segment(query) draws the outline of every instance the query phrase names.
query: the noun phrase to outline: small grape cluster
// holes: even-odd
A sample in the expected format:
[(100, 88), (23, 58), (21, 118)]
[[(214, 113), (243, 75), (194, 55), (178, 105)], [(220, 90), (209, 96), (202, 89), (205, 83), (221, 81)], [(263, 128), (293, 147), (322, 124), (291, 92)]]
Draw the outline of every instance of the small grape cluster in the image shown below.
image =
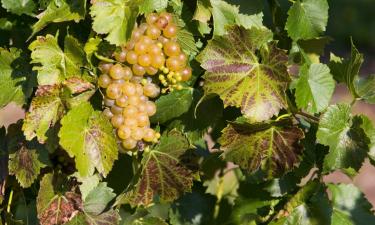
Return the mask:
[[(173, 18), (171, 14), (164, 12), (158, 15), (154, 13), (147, 15), (146, 19), (146, 23), (142, 23), (133, 30), (131, 38), (126, 45), (122, 47), (120, 51), (113, 54), (117, 64), (101, 62), (99, 68), (102, 73), (99, 77), (98, 82), (99, 86), (105, 90), (104, 104), (106, 107), (103, 113), (110, 118), (113, 126), (116, 130), (118, 138), (121, 140), (123, 147), (127, 150), (135, 149), (139, 141), (152, 142), (157, 142), (161, 135), (150, 127), (150, 122), (149, 117), (156, 113), (156, 104), (151, 100), (159, 96), (160, 92), (164, 93), (168, 91), (181, 90), (183, 86), (179, 83), (190, 79), (192, 73), (191, 68), (187, 66), (187, 56), (182, 51), (180, 46), (177, 42), (177, 36), (178, 28), (173, 22)], [(159, 84), (165, 87), (160, 90)]]

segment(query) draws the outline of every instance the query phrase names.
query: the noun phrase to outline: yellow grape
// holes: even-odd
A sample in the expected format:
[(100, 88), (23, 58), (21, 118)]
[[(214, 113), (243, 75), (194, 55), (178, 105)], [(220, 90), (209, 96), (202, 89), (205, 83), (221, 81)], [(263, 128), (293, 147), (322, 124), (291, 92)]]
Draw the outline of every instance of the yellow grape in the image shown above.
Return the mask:
[(110, 63), (101, 62), (99, 65), (99, 70), (100, 68), (101, 72), (107, 74), (112, 66), (114, 65)]
[(112, 113), (118, 115), (116, 114), (121, 114), (123, 110), (122, 107), (121, 107), (114, 105), (111, 107), (111, 111)]
[(123, 79), (126, 80), (130, 80), (132, 78), (133, 74), (131, 68), (127, 66), (125, 66), (123, 67), (124, 71), (124, 75)]
[(141, 25), (140, 23), (139, 30), (140, 30), (143, 35), (146, 30), (147, 30), (148, 24), (146, 23), (142, 23)]
[(139, 127), (134, 127), (132, 130), (131, 134), (131, 138), (138, 141), (142, 139), (144, 134), (143, 129)]
[(145, 68), (146, 70), (146, 72), (147, 74), (152, 76), (156, 74), (158, 71), (157, 69), (151, 66), (149, 66)]
[(127, 106), (128, 101), (128, 97), (124, 95), (122, 95), (122, 96), (116, 99), (116, 105), (123, 108), (126, 106)]
[(123, 122), (124, 125), (130, 128), (133, 128), (138, 126), (138, 123), (136, 118), (132, 117), (126, 117)]
[(125, 108), (124, 108), (123, 112), (123, 116), (128, 117), (134, 117), (138, 114), (138, 110), (136, 106), (130, 105), (129, 105)]
[(118, 136), (122, 139), (126, 139), (130, 138), (131, 134), (131, 129), (128, 127), (124, 125), (122, 125), (118, 128), (117, 132)]
[(115, 64), (114, 67), (113, 65), (109, 71), (109, 76), (110, 74), (111, 78), (116, 79), (121, 79), (125, 76), (125, 72), (123, 66), (122, 68), (121, 64)]
[(151, 65), (155, 68), (159, 68), (163, 66), (164, 66), (165, 61), (165, 57), (164, 56), (160, 54), (161, 55), (153, 55)]
[(104, 109), (103, 113), (106, 117), (111, 118), (113, 117), (113, 113), (111, 112), (109, 108), (105, 108), (107, 109)]
[(176, 36), (177, 34), (177, 26), (173, 24), (169, 24), (168, 26), (163, 29), (163, 35), (167, 38), (172, 38)]
[(102, 88), (107, 88), (108, 86), (111, 82), (111, 78), (107, 75), (105, 74), (103, 74), (99, 76), (98, 81), (98, 85)]
[(162, 51), (160, 47), (156, 44), (151, 44), (153, 45), (149, 45), (148, 52), (150, 55), (160, 55), (158, 54), (162, 53)]
[(164, 29), (168, 24), (168, 20), (164, 17), (159, 17), (155, 23), (156, 26), (160, 29)]
[(112, 106), (115, 104), (115, 100), (107, 98), (106, 96), (103, 101), (105, 106), (111, 107)]
[(134, 51), (130, 51), (127, 53), (126, 60), (129, 64), (133, 64), (137, 63), (138, 59), (138, 54)]
[(172, 22), (173, 19), (172, 14), (167, 12), (161, 12), (159, 15), (159, 17), (161, 17), (165, 18), (168, 22), (168, 23), (172, 23), (173, 21)]
[(130, 105), (137, 106), (140, 102), (139, 96), (135, 95), (133, 95), (129, 97), (128, 100), (128, 104)]
[(184, 69), (180, 71), (181, 76), (181, 80), (183, 81), (187, 81), (191, 78), (192, 74), (192, 71), (190, 67), (188, 67), (184, 68)]
[(124, 119), (121, 114), (116, 114), (118, 115), (114, 115), (111, 119), (111, 122), (113, 126), (113, 127), (117, 128), (121, 126), (124, 122)]
[[(140, 101), (143, 102), (147, 102), (148, 101), (148, 97), (142, 94), (142, 95), (139, 96)], [(143, 92), (143, 87), (142, 90)]]
[(141, 96), (143, 95), (143, 86), (141, 84), (137, 83), (135, 84), (136, 94), (136, 95)]
[(147, 109), (146, 102), (140, 102), (137, 106), (138, 111), (141, 112), (148, 112), (146, 111)]
[(108, 98), (109, 97), (111, 99), (115, 99), (121, 96), (121, 90), (118, 84), (115, 84), (113, 83), (109, 85), (108, 86), (106, 90), (106, 94)]
[(143, 88), (143, 92), (145, 96), (153, 98), (157, 97), (159, 93), (160, 88), (154, 84), (150, 83), (146, 84)]
[(126, 46), (125, 46), (127, 50), (133, 50), (135, 46), (135, 40), (131, 40), (127, 42)]
[(161, 35), (161, 30), (157, 27), (155, 25), (152, 25), (148, 26), (148, 27), (146, 31), (147, 36), (150, 38), (155, 40), (156, 39)]
[(126, 61), (126, 57), (127, 51), (125, 50), (121, 50), (123, 51), (117, 52), (115, 53), (114, 56), (116, 60), (116, 61), (121, 62), (122, 62), (122, 63)]
[(146, 53), (148, 48), (148, 44), (147, 44), (140, 40), (141, 41), (138, 41), (135, 45), (134, 49), (136, 54), (141, 55), (141, 54), (145, 54)]
[(148, 46), (154, 43), (154, 42), (150, 37), (146, 36), (142, 36), (139, 41), (142, 42)]
[(146, 20), (147, 24), (148, 24), (150, 25), (155, 23), (158, 18), (158, 15), (154, 13), (151, 13), (147, 15)]
[(165, 43), (163, 47), (164, 47), (164, 53), (168, 56), (176, 56), (180, 54), (181, 52), (181, 51), (180, 47), (178, 43), (174, 41), (169, 41)]
[(146, 71), (144, 67), (138, 64), (134, 64), (132, 67), (133, 74), (136, 76), (143, 76), (146, 72)]
[(122, 141), (122, 146), (126, 149), (130, 150), (135, 148), (137, 144), (137, 141), (131, 138), (129, 138)]
[(151, 101), (148, 101), (145, 103), (146, 107), (146, 111), (148, 115), (149, 116), (153, 116), (156, 112), (156, 107), (155, 103)]
[(155, 136), (155, 131), (152, 129), (150, 128), (146, 128), (144, 129), (143, 140), (147, 142), (152, 142), (154, 140)]
[(176, 57), (171, 57), (169, 58), (168, 58), (166, 62), (166, 66), (172, 71), (177, 71), (182, 69), (184, 65), (182, 65), (180, 60)]
[(123, 84), (121, 88), (122, 88), (122, 92), (129, 97), (135, 95), (136, 93), (136, 89), (134, 84), (129, 82), (127, 82)]
[(134, 29), (132, 33), (132, 40), (137, 41), (138, 41), (143, 34), (143, 32), (138, 28), (136, 29)]
[(150, 121), (149, 123), (149, 118), (147, 114), (142, 112), (138, 113), (137, 116), (138, 126), (143, 126), (141, 127), (149, 125)]
[(149, 54), (143, 54), (139, 56), (138, 59), (138, 64), (144, 67), (148, 67), (151, 63), (152, 58), (151, 57)]

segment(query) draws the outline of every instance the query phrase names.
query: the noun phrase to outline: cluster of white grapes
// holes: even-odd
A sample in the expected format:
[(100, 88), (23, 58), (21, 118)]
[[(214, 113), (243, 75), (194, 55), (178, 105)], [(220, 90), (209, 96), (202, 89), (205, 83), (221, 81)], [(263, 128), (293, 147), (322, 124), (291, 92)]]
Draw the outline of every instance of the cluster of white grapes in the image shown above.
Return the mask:
[[(187, 56), (183, 52), (177, 41), (178, 28), (174, 22), (171, 14), (164, 12), (159, 14), (152, 13), (146, 16), (146, 23), (142, 23), (133, 30), (131, 38), (122, 48), (120, 52), (116, 52), (112, 55), (118, 63), (115, 64), (102, 62), (99, 67), (102, 73), (99, 77), (98, 82), (99, 86), (105, 90), (104, 104), (106, 107), (104, 112), (110, 119), (124, 148), (128, 150), (135, 149), (139, 141), (150, 142), (157, 142), (161, 135), (151, 128), (149, 117), (155, 114), (157, 109), (153, 100), (162, 93), (183, 89), (180, 83), (190, 79), (192, 73), (191, 68), (187, 66)], [(156, 82), (162, 85), (162, 90)], [(156, 79), (152, 79), (156, 75)]]

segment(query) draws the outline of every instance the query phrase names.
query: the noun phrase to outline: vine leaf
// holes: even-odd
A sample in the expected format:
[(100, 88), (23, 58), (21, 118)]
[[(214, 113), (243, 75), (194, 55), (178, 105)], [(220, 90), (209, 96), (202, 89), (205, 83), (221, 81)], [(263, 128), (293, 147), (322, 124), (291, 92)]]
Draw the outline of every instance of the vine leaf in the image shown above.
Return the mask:
[(358, 170), (361, 166), (366, 156), (369, 149), (368, 147), (369, 141), (361, 126), (363, 121), (358, 117), (351, 117), (351, 107), (346, 104), (331, 105), (321, 118), (317, 134), (317, 139), (318, 143), (329, 146), (329, 152), (324, 159), (323, 172), (328, 172), (335, 169), (344, 169), (351, 168)]
[(198, 50), (196, 44), (193, 34), (189, 31), (185, 29), (181, 28), (179, 29), (177, 36), (177, 41), (180, 45), (183, 51), (189, 55), (193, 55), (197, 54)]
[(85, 214), (88, 224), (96, 225), (109, 225), (118, 224), (120, 217), (117, 210), (112, 209), (106, 210), (110, 201), (114, 199), (116, 195), (111, 188), (107, 187), (106, 183), (103, 182), (98, 184), (98, 186), (91, 190), (85, 199), (83, 205), (83, 210)]
[(300, 76), (297, 81), (296, 88), (296, 102), (298, 107), (304, 109), (308, 112), (313, 114), (321, 111), (328, 107), (335, 87), (335, 82), (331, 74), (329, 69), (326, 65), (319, 63), (314, 63), (309, 66), (305, 65), (300, 69)]
[(366, 77), (362, 78), (357, 78), (354, 84), (356, 92), (361, 98), (361, 99), (370, 104), (375, 104), (375, 75), (373, 74)]
[(167, 225), (167, 223), (165, 221), (158, 217), (156, 217), (151, 214), (145, 209), (137, 209), (135, 213), (124, 218), (123, 219), (122, 224), (131, 225)]
[(31, 0), (2, 0), (2, 7), (8, 11), (15, 14), (20, 15), (24, 14), (29, 15), (33, 15), (33, 11), (34, 11), (36, 7), (35, 3)]
[(193, 99), (193, 88), (185, 89), (179, 91), (175, 91), (168, 94), (169, 95), (164, 95), (157, 99), (155, 102), (157, 109), (157, 111), (155, 115), (151, 117), (151, 123), (164, 123), (170, 120), (179, 116), (188, 111), (192, 103)]
[(98, 0), (93, 3), (90, 9), (90, 14), (93, 18), (93, 24), (92, 26), (93, 30), (99, 34), (107, 34), (109, 35), (105, 38), (109, 43), (117, 45), (125, 44), (127, 40), (130, 36), (135, 23), (135, 20), (138, 14), (138, 10), (137, 1), (133, 1), (113, 0)]
[(69, 221), (71, 217), (78, 213), (82, 210), (82, 201), (79, 195), (73, 192), (61, 189), (62, 183), (67, 181), (64, 178), (55, 176), (52, 174), (46, 174), (42, 179), (40, 183), (40, 187), (37, 199), (37, 208), (38, 216), (41, 225), (53, 225), (62, 224)]
[[(275, 43), (266, 44), (272, 37), (272, 33), (266, 29), (260, 29), (254, 28), (247, 30), (241, 27), (236, 26), (228, 29), (228, 34), (222, 37), (214, 37), (200, 54), (198, 58), (206, 72), (203, 77), (205, 81), (204, 89), (207, 94), (214, 93), (219, 95), (224, 102), (224, 107), (231, 106), (241, 107), (242, 114), (255, 121), (264, 121), (279, 113), (280, 109), (287, 107), (285, 92), (290, 80), (286, 67), (287, 57), (284, 51), (277, 48)], [(259, 57), (256, 51), (259, 51)]]
[(227, 161), (231, 161), (237, 164), (242, 168), (252, 173), (261, 170), (267, 173), (269, 177), (282, 175), (282, 174), (296, 166), (300, 159), (300, 155), (302, 151), (302, 147), (299, 142), (305, 136), (302, 130), (293, 126), (289, 126), (283, 127), (276, 124), (249, 124), (239, 120), (237, 121), (228, 125), (222, 132), (223, 133), (219, 141), (222, 150), (224, 151), (223, 156)]
[(156, 11), (158, 12), (166, 8), (167, 8), (168, 4), (168, 0), (144, 0), (139, 6), (139, 13), (142, 14), (147, 14)]
[(133, 207), (141, 205), (148, 206), (152, 201), (154, 197), (158, 195), (163, 202), (170, 202), (178, 198), (182, 194), (190, 191), (193, 183), (193, 172), (181, 163), (180, 158), (190, 146), (188, 140), (180, 132), (173, 130), (168, 133), (163, 135), (160, 140), (160, 143), (147, 153), (145, 153), (141, 163), (142, 167), (139, 180), (137, 182), (134, 188), (120, 197), (120, 201), (128, 202)]
[(11, 48), (8, 50), (0, 48), (0, 91), (1, 89), (0, 98), (0, 109), (12, 101), (19, 105), (23, 105), (26, 97), (28, 97), (31, 93), (32, 89), (29, 85), (27, 77), (31, 71), (26, 70), (23, 65), (19, 65), (20, 59), (21, 51), (15, 48)]
[(86, 12), (86, 0), (78, 0), (74, 1), (68, 0), (60, 0), (58, 1), (50, 1), (45, 11), (44, 11), (37, 16), (38, 20), (33, 26), (33, 35), (40, 31), (46, 26), (51, 23), (56, 23), (74, 20), (76, 22), (80, 21), (80, 20), (84, 19)]
[(226, 33), (225, 27), (230, 25), (234, 25), (236, 24), (245, 28), (258, 27), (258, 28), (262, 27), (262, 20), (263, 14), (261, 13), (252, 15), (248, 15), (239, 13), (239, 8), (228, 3), (222, 0), (210, 0), (212, 8), (211, 9), (212, 17), (213, 15), (214, 30), (213, 34), (218, 36), (223, 35)]
[(358, 78), (359, 72), (362, 64), (364, 60), (363, 58), (363, 54), (359, 53), (359, 52), (353, 42), (353, 40), (351, 40), (351, 56), (347, 59), (344, 60), (332, 54), (331, 55), (329, 66), (334, 77), (338, 82), (346, 84), (353, 97), (359, 97), (359, 95), (356, 90), (355, 86), (355, 82)]
[(317, 37), (324, 31), (325, 31), (328, 20), (328, 5), (327, 0), (302, 0), (304, 1), (296, 0), (288, 12), (288, 16), (286, 24), (286, 29), (290, 37), (294, 40), (304, 39), (308, 39)]
[(61, 118), (64, 108), (61, 100), (59, 96), (60, 89), (56, 86), (46, 85), (44, 86), (39, 86), (35, 96), (32, 100), (30, 107), (25, 117), (24, 123), (22, 129), (27, 140), (32, 140), (35, 136), (40, 143), (44, 143), (48, 139), (46, 134), (49, 129), (54, 126), (57, 121)]
[(26, 188), (31, 186), (40, 173), (40, 169), (45, 167), (47, 165), (39, 160), (40, 154), (37, 149), (29, 149), (25, 147), (27, 146), (22, 146), (19, 150), (9, 155), (9, 172), (11, 175), (15, 175), (18, 181), (23, 188)]
[(369, 146), (369, 150), (368, 154), (370, 158), (371, 160), (372, 158), (372, 162), (375, 162), (375, 128), (372, 121), (366, 116), (364, 115), (359, 115), (361, 116), (357, 116), (361, 121), (361, 127), (369, 139), (370, 143)]
[(93, 174), (95, 168), (105, 177), (111, 170), (115, 160), (118, 158), (118, 150), (116, 141), (113, 132), (113, 128), (107, 118), (99, 112), (94, 110), (90, 104), (87, 102), (75, 107), (71, 110), (62, 118), (61, 123), (62, 126), (59, 133), (60, 140), (60, 144), (68, 153), (70, 157), (75, 157), (76, 167), (81, 176), (89, 176)]
[(372, 206), (371, 205), (364, 196), (359, 189), (352, 184), (341, 184), (337, 185), (333, 184), (328, 184), (328, 189), (332, 195), (332, 203), (333, 209), (332, 218), (332, 223), (330, 223), (334, 225), (345, 224), (371, 224), (375, 220), (375, 216), (371, 210)]
[(34, 41), (30, 44), (29, 49), (32, 51), (31, 56), (32, 59), (31, 63), (37, 64), (32, 69), (38, 71), (38, 81), (39, 85), (48, 85), (59, 84), (67, 78), (81, 75), (81, 71), (80, 67), (84, 65), (84, 52), (82, 47), (77, 40), (73, 37), (69, 35), (65, 37), (64, 44), (65, 48), (64, 51), (59, 47), (57, 37), (48, 34), (45, 36), (40, 36)]

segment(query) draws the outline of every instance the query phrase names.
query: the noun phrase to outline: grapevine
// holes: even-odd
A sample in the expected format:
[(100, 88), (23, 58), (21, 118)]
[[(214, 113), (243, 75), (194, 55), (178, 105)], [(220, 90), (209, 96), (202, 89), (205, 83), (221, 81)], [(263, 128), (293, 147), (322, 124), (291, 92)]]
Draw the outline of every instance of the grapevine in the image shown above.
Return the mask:
[[(330, 0), (271, 0), (265, 1), (231, 0), (0, 0), (0, 225), (261, 225), (373, 225), (375, 220), (371, 193), (360, 185), (364, 172), (375, 165), (375, 128), (372, 113), (361, 108), (375, 105), (375, 76), (366, 74), (365, 60), (373, 43), (355, 33), (351, 39), (338, 36), (335, 31), (351, 31), (349, 17), (354, 21), (363, 15), (369, 15), (365, 22), (355, 24), (361, 32), (370, 37), (371, 11), (370, 3)], [(337, 92), (347, 90), (349, 102), (337, 100)], [(347, 178), (344, 182), (331, 179), (338, 173)], [(372, 173), (367, 180), (372, 186)]]

